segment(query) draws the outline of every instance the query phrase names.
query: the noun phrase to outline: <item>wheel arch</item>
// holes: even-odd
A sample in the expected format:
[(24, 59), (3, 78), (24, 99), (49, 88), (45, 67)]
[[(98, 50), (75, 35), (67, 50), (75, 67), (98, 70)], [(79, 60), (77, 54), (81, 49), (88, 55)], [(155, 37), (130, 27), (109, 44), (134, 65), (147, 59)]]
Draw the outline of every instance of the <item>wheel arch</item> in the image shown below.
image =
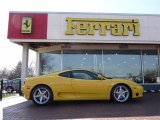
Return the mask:
[(112, 92), (114, 88), (118, 85), (123, 85), (127, 87), (128, 88), (129, 88), (131, 95), (130, 93), (130, 98), (132, 98), (132, 93), (133, 95), (131, 87), (127, 84), (123, 83), (118, 83), (114, 85), (113, 85), (110, 92), (110, 99), (112, 99)]
[(52, 100), (54, 96), (53, 95), (54, 95), (52, 90), (50, 86), (46, 84), (39, 84), (35, 86), (34, 86), (31, 91), (30, 94), (30, 98), (31, 100), (33, 90), (37, 87), (40, 86), (44, 86), (50, 89), (50, 90), (52, 94), (52, 98)]

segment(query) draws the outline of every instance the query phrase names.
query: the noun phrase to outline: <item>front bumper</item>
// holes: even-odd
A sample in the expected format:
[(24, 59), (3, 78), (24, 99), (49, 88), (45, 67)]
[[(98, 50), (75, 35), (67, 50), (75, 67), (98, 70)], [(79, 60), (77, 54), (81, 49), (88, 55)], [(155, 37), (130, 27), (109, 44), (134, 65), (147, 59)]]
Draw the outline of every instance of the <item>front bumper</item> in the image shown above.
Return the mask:
[(144, 88), (141, 86), (133, 86), (132, 89), (132, 98), (138, 98), (143, 97)]
[(23, 93), (25, 98), (29, 100), (30, 98), (30, 94), (32, 89), (30, 88), (32, 87), (24, 86), (22, 88)]

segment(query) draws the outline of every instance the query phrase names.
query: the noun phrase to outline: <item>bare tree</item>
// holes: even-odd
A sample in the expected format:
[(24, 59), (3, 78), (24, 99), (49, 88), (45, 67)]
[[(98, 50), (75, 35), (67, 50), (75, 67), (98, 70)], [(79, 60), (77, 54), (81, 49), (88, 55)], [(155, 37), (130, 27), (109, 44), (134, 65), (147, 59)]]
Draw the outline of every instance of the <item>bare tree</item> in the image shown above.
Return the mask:
[(9, 71), (5, 66), (4, 68), (0, 70), (0, 79), (8, 79)]
[(28, 77), (33, 77), (35, 74), (35, 68), (33, 66), (33, 61), (29, 64), (28, 69)]
[(21, 71), (22, 65), (21, 61), (19, 61), (14, 69), (11, 70), (9, 75), (9, 79), (20, 78), (21, 76)]
[[(10, 70), (8, 70), (5, 66), (4, 68), (0, 70), (0, 79), (9, 79), (20, 78), (21, 77), (21, 73), (22, 65), (21, 61), (19, 61), (14, 69)], [(33, 65), (33, 61), (29, 64), (28, 69), (28, 73), (27, 71), (28, 77), (31, 77), (35, 75), (35, 69)]]
[[(21, 61), (19, 61), (14, 69), (10, 71), (9, 78), (9, 79), (20, 78), (21, 77), (21, 73), (22, 65)], [(33, 62), (32, 61), (28, 67), (27, 76), (30, 77), (34, 76), (35, 71), (33, 65), (32, 66)]]

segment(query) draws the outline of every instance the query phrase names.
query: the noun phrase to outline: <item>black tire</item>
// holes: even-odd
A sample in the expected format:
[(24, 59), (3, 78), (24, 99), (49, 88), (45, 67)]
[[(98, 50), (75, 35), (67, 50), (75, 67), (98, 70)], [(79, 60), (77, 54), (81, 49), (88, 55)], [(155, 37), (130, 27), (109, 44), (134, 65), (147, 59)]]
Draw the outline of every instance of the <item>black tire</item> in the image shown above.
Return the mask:
[(35, 87), (32, 92), (31, 94), (31, 98), (34, 104), (39, 105), (43, 106), (41, 105), (47, 105), (52, 102), (53, 98), (53, 94), (50, 88), (44, 85), (40, 85), (40, 86)]
[(123, 84), (119, 84), (115, 86), (114, 86), (111, 92), (111, 99), (116, 102), (119, 103), (124, 103), (128, 101), (131, 97), (131, 91), (129, 87)]
[(6, 88), (7, 93), (13, 93), (14, 89), (14, 88), (10, 86)]

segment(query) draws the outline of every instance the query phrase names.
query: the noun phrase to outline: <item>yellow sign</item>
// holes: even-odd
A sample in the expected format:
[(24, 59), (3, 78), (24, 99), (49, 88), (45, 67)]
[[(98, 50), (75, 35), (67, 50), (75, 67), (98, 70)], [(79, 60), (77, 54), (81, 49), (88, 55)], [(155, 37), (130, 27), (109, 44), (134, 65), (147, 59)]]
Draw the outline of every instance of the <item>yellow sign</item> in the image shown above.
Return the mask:
[(24, 17), (23, 16), (22, 21), (21, 33), (26, 33), (27, 34), (32, 33), (32, 18), (30, 17)]
[(74, 35), (76, 33), (78, 35), (94, 35), (96, 30), (97, 31), (99, 32), (99, 35), (104, 36), (108, 34), (108, 32), (115, 36), (127, 36), (129, 35), (129, 31), (131, 31), (133, 32), (133, 36), (140, 36), (139, 27), (139, 20), (135, 19), (134, 20), (130, 19), (109, 19), (91, 18), (69, 18), (69, 17), (66, 19), (67, 23), (67, 28), (66, 35)]

